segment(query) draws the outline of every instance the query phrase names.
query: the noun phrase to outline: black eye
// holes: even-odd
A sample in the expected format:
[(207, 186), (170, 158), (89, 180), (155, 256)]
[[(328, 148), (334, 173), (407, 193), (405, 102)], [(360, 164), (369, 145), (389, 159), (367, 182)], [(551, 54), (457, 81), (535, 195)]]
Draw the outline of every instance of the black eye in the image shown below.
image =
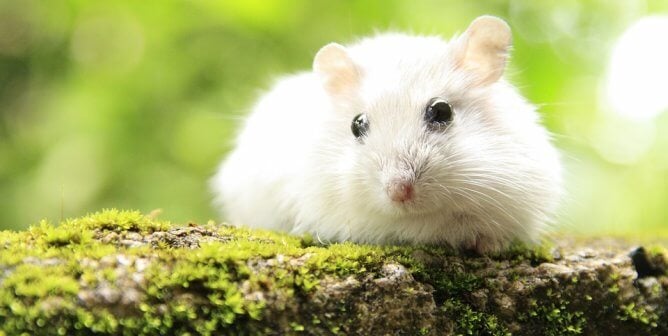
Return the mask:
[(427, 107), (425, 113), (425, 118), (428, 123), (433, 124), (437, 123), (440, 124), (448, 124), (452, 121), (454, 116), (451, 105), (443, 99), (433, 99), (431, 103)]
[(366, 114), (360, 114), (354, 117), (351, 125), (351, 129), (353, 134), (356, 138), (359, 138), (367, 134), (369, 127), (369, 123)]

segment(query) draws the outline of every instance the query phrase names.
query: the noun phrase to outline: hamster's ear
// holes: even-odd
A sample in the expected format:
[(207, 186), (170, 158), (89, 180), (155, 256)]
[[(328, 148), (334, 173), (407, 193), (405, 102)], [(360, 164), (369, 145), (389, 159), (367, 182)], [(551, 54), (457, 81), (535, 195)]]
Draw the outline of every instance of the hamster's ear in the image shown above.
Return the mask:
[(324, 87), (330, 94), (335, 95), (345, 94), (358, 86), (360, 79), (360, 73), (358, 68), (350, 57), (345, 47), (335, 43), (330, 43), (319, 50), (314, 59), (313, 66), (314, 72), (322, 79)]
[(474, 74), (477, 84), (482, 85), (487, 85), (497, 81), (503, 75), (508, 57), (512, 41), (512, 34), (509, 25), (501, 19), (493, 16), (480, 16), (473, 21), (462, 36), (458, 37), (456, 54), (457, 62), (460, 66)]

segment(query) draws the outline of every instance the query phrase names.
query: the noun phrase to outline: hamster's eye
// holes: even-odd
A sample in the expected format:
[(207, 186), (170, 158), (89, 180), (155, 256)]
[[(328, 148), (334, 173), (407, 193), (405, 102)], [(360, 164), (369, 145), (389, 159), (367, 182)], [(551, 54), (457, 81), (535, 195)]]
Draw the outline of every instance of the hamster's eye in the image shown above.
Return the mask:
[(444, 100), (439, 98), (435, 98), (427, 107), (425, 113), (425, 118), (428, 123), (433, 124), (449, 124), (453, 119), (454, 114), (451, 106), (448, 102)]
[(353, 134), (356, 138), (359, 138), (367, 134), (369, 127), (369, 123), (366, 114), (360, 114), (356, 116), (355, 116), (353, 120), (351, 125), (351, 129)]

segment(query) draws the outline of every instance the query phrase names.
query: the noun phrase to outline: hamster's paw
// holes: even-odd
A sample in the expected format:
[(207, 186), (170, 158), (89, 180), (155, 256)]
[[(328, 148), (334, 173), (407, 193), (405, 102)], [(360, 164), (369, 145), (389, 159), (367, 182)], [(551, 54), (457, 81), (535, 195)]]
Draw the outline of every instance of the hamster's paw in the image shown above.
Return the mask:
[(502, 241), (487, 236), (482, 234), (478, 234), (475, 238), (467, 241), (462, 244), (461, 247), (464, 251), (473, 253), (474, 254), (482, 256), (497, 252), (503, 249), (506, 244)]

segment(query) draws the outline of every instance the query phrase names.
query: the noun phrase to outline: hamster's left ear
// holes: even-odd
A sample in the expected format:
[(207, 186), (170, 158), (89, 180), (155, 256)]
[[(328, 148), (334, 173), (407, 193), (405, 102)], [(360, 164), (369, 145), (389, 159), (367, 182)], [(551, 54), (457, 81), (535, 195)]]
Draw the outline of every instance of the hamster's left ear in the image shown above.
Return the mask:
[(477, 85), (488, 85), (500, 79), (504, 72), (512, 42), (512, 34), (509, 25), (501, 19), (493, 16), (480, 16), (473, 21), (464, 33), (456, 42), (456, 47), (455, 56), (457, 64), (474, 75)]
[(353, 90), (358, 86), (360, 79), (360, 72), (357, 66), (349, 55), (347, 50), (342, 46), (336, 43), (330, 43), (319, 50), (314, 59), (313, 66), (314, 72), (320, 77), (327, 92), (333, 95), (339, 95), (347, 93)]

